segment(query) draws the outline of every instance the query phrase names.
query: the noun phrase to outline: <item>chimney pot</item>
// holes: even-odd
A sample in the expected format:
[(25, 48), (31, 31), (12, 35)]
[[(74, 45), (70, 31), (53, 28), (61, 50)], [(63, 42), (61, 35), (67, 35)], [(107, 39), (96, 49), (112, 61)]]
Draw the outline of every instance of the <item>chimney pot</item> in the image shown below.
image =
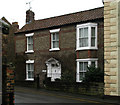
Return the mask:
[(12, 22), (12, 25), (18, 25), (18, 22)]

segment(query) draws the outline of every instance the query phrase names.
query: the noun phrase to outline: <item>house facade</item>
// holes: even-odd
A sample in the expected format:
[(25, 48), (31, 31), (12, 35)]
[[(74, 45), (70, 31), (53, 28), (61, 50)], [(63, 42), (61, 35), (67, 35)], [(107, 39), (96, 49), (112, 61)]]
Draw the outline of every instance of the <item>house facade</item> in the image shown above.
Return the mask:
[[(87, 66), (94, 65), (92, 66), (98, 67), (102, 70), (104, 70), (104, 12), (104, 7), (99, 7), (101, 8), (97, 8), (80, 12), (65, 15), (39, 20), (34, 20), (34, 13), (30, 10), (29, 9), (26, 13), (26, 25), (18, 31), (15, 34), (15, 42), (16, 64), (16, 69), (15, 73), (16, 77), (16, 83), (21, 84), (27, 83), (31, 84), (35, 82), (36, 81), (36, 77), (39, 77), (39, 83), (41, 87), (43, 83), (43, 82), (46, 77), (50, 77), (52, 82), (53, 82), (57, 79), (61, 78), (63, 72), (68, 71), (73, 73), (74, 77), (74, 81), (78, 82), (82, 82), (83, 77), (85, 76), (85, 72), (87, 71)], [(32, 16), (29, 19), (28, 16)]]

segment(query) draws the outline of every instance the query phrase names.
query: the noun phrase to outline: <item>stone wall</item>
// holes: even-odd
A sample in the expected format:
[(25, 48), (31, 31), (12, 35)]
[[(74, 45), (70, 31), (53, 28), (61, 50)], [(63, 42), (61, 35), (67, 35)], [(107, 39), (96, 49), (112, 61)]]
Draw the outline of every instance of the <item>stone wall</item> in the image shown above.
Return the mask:
[(74, 93), (82, 95), (90, 95), (94, 96), (103, 97), (104, 95), (104, 83), (86, 83), (88, 84), (82, 83), (73, 83), (68, 85), (67, 83), (65, 84), (66, 83), (55, 82), (51, 82), (45, 85), (45, 88), (49, 90), (53, 90), (65, 92)]
[(119, 49), (120, 49), (119, 42), (120, 38), (119, 38), (120, 33), (118, 33), (118, 30), (120, 30), (118, 27), (120, 21), (118, 19), (119, 14), (118, 16), (119, 11), (118, 10), (119, 5), (118, 7), (119, 0), (106, 0), (104, 6), (104, 59), (105, 65), (104, 63), (105, 78), (104, 83), (105, 81), (105, 95), (107, 95), (120, 96), (120, 77), (119, 72), (120, 74), (120, 69), (119, 56), (120, 58)]

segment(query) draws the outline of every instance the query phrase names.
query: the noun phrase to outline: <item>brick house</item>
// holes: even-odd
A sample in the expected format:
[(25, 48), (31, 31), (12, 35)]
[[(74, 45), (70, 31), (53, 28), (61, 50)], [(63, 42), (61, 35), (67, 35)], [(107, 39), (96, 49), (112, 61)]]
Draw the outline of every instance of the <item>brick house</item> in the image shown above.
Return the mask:
[(29, 9), (26, 13), (26, 25), (21, 28), (20, 30), (15, 33), (15, 40), (16, 64), (16, 83), (21, 84), (21, 85), (27, 83), (31, 84), (35, 82), (37, 76), (39, 75), (39, 82), (41, 86), (46, 76), (51, 77), (51, 81), (55, 82), (55, 79), (60, 79), (63, 72), (67, 70), (70, 72), (73, 72), (74, 77), (76, 82), (82, 82), (82, 79), (84, 76), (88, 65), (93, 65), (97, 67), (100, 67), (102, 71), (104, 68), (104, 13), (103, 15), (104, 9), (105, 8), (101, 7), (97, 8), (80, 12), (54, 17), (40, 20), (34, 20), (34, 13), (30, 10)]

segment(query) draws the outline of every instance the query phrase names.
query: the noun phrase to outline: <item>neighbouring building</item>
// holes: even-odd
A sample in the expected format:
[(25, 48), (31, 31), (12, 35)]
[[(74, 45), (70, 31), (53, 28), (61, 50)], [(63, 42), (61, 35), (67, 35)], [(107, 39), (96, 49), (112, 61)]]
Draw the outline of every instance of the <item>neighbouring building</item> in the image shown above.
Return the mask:
[(105, 95), (116, 96), (120, 96), (120, 0), (104, 0), (104, 56), (105, 62), (104, 66), (105, 74), (104, 83), (105, 81), (105, 87), (104, 92), (105, 90)]
[(2, 63), (7, 63), (5, 64), (12, 63), (13, 63), (15, 59), (15, 49), (14, 36), (14, 32), (18, 30), (19, 28), (18, 23), (17, 22), (13, 22), (12, 24), (4, 17), (2, 17), (0, 21), (2, 24), (1, 23), (2, 27), (2, 45), (1, 43), (2, 47), (1, 45), (2, 49), (2, 55), (3, 55), (2, 59)]
[(16, 25), (16, 22), (12, 23), (12, 24), (8, 22), (8, 21), (4, 16), (1, 20), (0, 18), (0, 24), (1, 22), (0, 26), (1, 30), (0, 40), (0, 44), (1, 52), (0, 52), (1, 57), (0, 62), (1, 60), (0, 68), (1, 72), (0, 73), (1, 77), (0, 82), (0, 86), (3, 86), (1, 87), (0, 88), (1, 90), (2, 88), (2, 99), (1, 104), (13, 105), (14, 101), (14, 71), (13, 67), (15, 60), (15, 55), (14, 44), (15, 46), (14, 39), (14, 32), (17, 31), (18, 27), (18, 25)]
[(95, 67), (100, 67), (101, 70), (104, 70), (104, 7), (99, 7), (101, 8), (97, 8), (89, 10), (73, 13), (55, 17), (47, 18), (48, 19), (35, 20), (34, 18), (34, 14), (35, 13), (30, 10), (29, 9), (26, 13), (26, 24), (20, 30), (15, 33), (15, 42), (16, 64), (16, 69), (15, 73), (16, 77), (16, 84), (21, 84), (19, 85), (28, 84), (26, 85), (32, 84), (36, 81), (36, 77), (40, 76), (39, 77), (39, 83), (41, 87), (46, 76), (51, 77), (51, 81), (55, 81), (56, 79), (60, 79), (63, 72), (66, 71), (73, 72), (74, 78), (76, 82), (82, 82), (82, 79), (85, 75), (86, 69), (87, 71), (87, 66), (92, 65), (97, 66)]

